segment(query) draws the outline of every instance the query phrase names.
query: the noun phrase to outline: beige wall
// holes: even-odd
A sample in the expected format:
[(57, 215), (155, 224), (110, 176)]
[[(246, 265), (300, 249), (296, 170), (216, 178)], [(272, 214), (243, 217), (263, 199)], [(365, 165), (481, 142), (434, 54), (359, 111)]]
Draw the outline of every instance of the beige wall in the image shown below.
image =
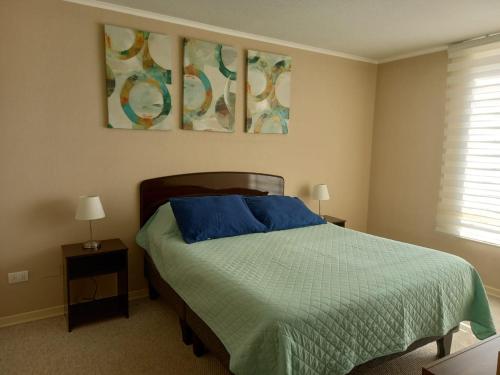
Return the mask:
[[(138, 228), (138, 183), (143, 179), (179, 173), (222, 170), (253, 171), (284, 175), (286, 182), (286, 194), (299, 194), (309, 202), (308, 192), (312, 183), (327, 182), (334, 198), (324, 205), (324, 211), (347, 218), (349, 227), (366, 230), (374, 100), (377, 66), (369, 64), (277, 46), (67, 3), (58, 0), (0, 1), (0, 32), (2, 43), (0, 102), (2, 117), (0, 128), (0, 235), (0, 316), (60, 305), (62, 301), (62, 292), (60, 244), (86, 240), (88, 231), (87, 224), (73, 219), (77, 196), (97, 192), (101, 197), (108, 217), (95, 225), (97, 237), (121, 237), (130, 247), (130, 289), (135, 290), (143, 288), (141, 251), (134, 245), (134, 236)], [(120, 25), (170, 34), (175, 41), (175, 50), (179, 52), (181, 36), (201, 38), (235, 45), (240, 52), (236, 134), (204, 133), (176, 129), (169, 132), (114, 130), (106, 128), (103, 28), (104, 23)], [(292, 103), (289, 135), (248, 135), (243, 132), (243, 52), (247, 47), (291, 55), (293, 60)], [(177, 52), (174, 69), (174, 119), (179, 124), (181, 69), (181, 56)], [(8, 285), (6, 273), (19, 270), (30, 270), (29, 283)]]
[(441, 52), (379, 65), (377, 83), (373, 143), (368, 231), (374, 234), (443, 250), (460, 256), (471, 262), (479, 271), (486, 285), (500, 289), (500, 248), (458, 238), (434, 231), (440, 179), (440, 168), (444, 130), (447, 60), (447, 52)]

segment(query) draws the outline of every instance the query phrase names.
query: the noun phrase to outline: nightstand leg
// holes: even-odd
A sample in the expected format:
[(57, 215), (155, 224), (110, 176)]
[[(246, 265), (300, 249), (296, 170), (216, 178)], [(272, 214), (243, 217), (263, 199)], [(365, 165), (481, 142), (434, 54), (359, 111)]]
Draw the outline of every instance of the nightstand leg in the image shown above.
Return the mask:
[(67, 259), (63, 258), (63, 262), (64, 286), (64, 291), (65, 317), (67, 322), (67, 326), (68, 332), (72, 332), (73, 326), (71, 319), (70, 306), (71, 300), (71, 296), (70, 289), (71, 291), (71, 286), (69, 278), (67, 274), (67, 265), (66, 260)]
[(117, 277), (118, 295), (120, 299), (120, 303), (122, 312), (125, 317), (129, 318), (128, 290), (128, 260), (127, 260), (123, 269), (117, 272)]

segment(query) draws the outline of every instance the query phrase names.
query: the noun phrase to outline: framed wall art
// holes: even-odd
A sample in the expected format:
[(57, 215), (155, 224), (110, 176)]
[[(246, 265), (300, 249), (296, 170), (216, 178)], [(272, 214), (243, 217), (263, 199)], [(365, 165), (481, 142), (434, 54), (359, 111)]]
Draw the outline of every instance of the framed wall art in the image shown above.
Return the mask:
[(291, 58), (287, 56), (252, 50), (248, 51), (247, 65), (246, 102), (247, 107), (246, 122), (246, 131), (249, 133), (270, 133), (287, 134), (289, 125), (291, 69)]
[(106, 71), (106, 86), (108, 109), (108, 128), (159, 130), (169, 130), (172, 126), (172, 118), (171, 114), (172, 104), (171, 90), (170, 86), (172, 82), (171, 47), (170, 40), (167, 35), (109, 25), (105, 25)]
[(234, 132), (235, 115), (237, 64), (237, 51), (231, 46), (193, 39), (184, 39), (184, 70), (183, 115), (182, 128), (190, 130), (228, 132)]

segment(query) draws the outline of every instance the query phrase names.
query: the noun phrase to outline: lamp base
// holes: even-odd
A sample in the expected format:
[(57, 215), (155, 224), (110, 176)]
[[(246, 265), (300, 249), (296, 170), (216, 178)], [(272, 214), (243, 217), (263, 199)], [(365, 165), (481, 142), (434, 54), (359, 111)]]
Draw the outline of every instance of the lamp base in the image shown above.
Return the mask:
[(91, 240), (86, 242), (81, 246), (85, 249), (93, 250), (97, 250), (101, 247), (101, 243), (97, 241), (93, 240)]

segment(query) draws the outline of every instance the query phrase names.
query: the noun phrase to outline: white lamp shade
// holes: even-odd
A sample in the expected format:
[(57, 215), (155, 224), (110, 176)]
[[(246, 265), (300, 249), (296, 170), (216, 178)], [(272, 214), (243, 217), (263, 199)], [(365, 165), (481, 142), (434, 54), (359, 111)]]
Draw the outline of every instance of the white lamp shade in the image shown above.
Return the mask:
[(100, 196), (80, 196), (75, 216), (75, 220), (95, 220), (100, 219), (105, 217), (105, 213), (99, 197)]
[(313, 187), (312, 196), (313, 199), (318, 200), (329, 200), (330, 198), (327, 185), (325, 184), (318, 184)]

